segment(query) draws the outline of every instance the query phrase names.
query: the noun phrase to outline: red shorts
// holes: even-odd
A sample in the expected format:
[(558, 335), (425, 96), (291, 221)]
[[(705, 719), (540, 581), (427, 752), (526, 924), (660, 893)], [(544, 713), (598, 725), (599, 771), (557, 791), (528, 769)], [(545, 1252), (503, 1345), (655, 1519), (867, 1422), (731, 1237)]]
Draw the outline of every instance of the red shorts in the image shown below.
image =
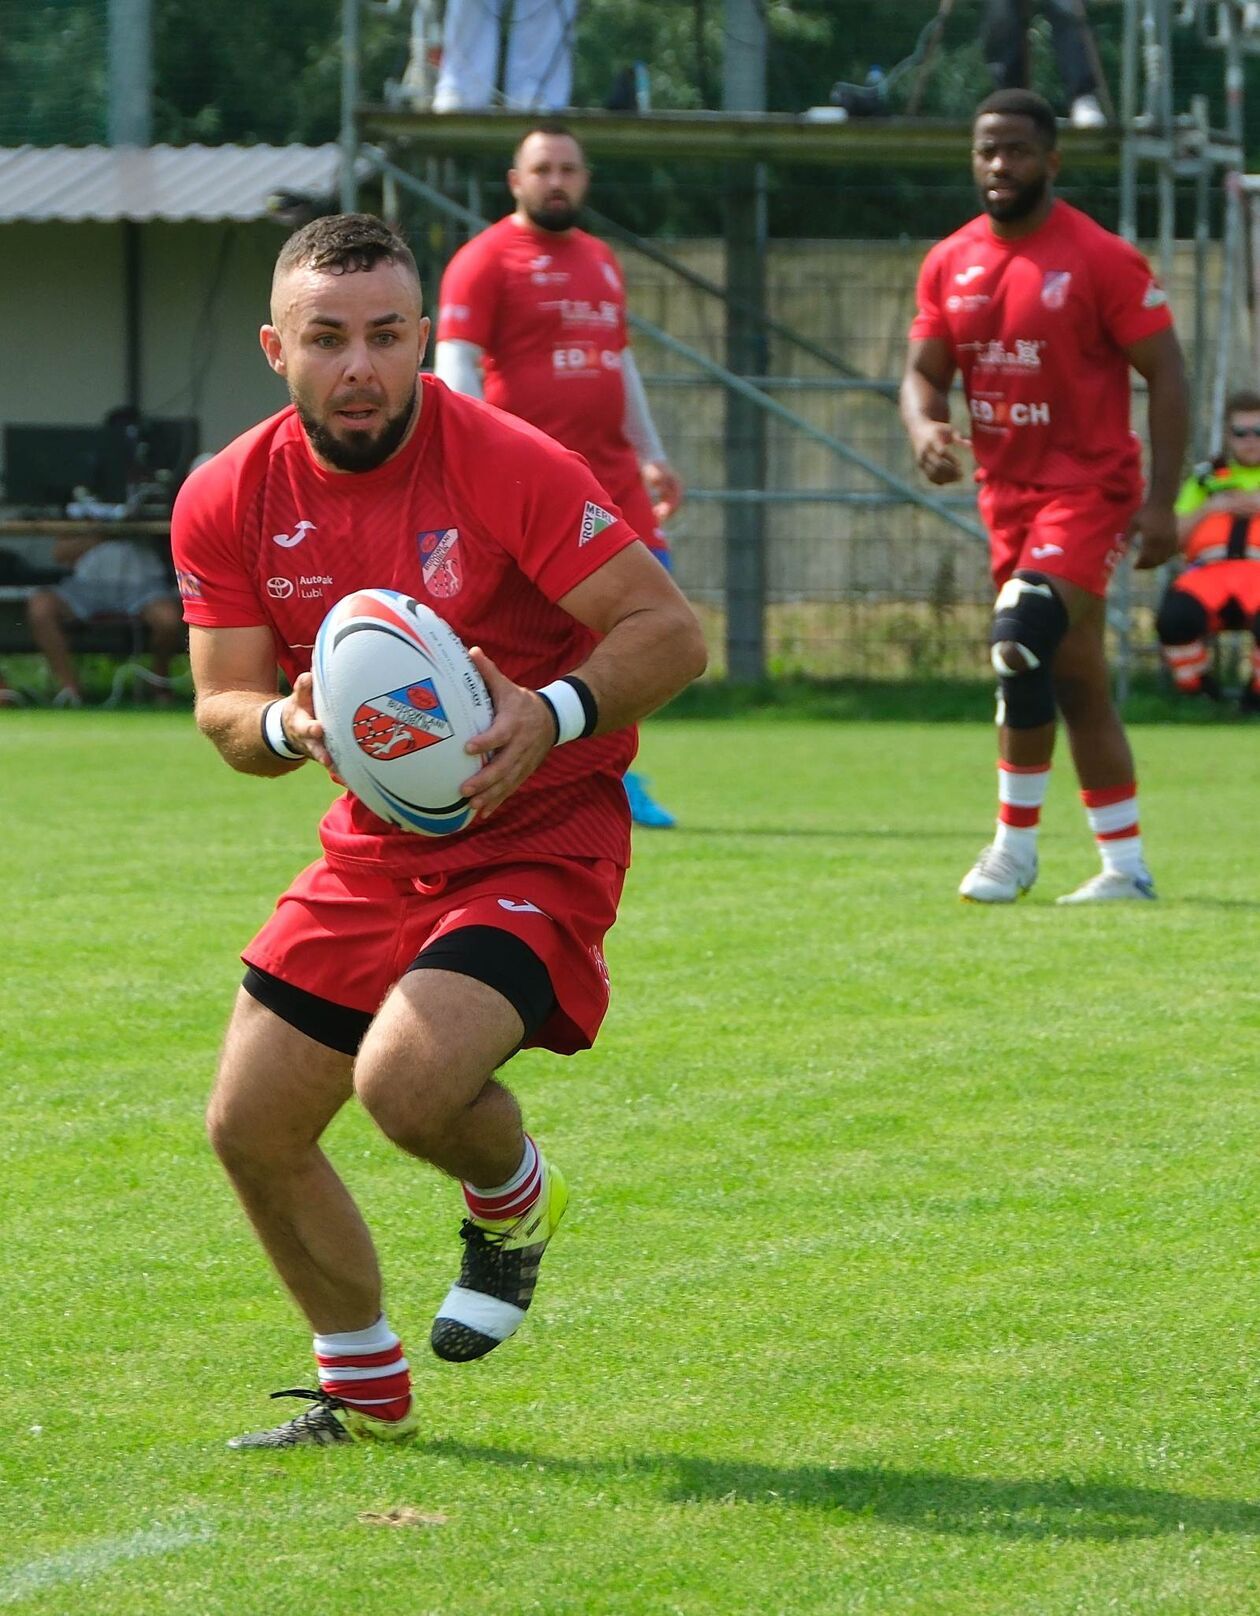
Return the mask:
[(1118, 497), (1093, 487), (1049, 488), (1015, 483), (981, 483), (978, 498), (980, 512), (990, 536), (991, 572), (998, 589), (1019, 569), (1032, 570), (1067, 581), (1097, 596), (1106, 596), (1112, 573), (1128, 547), (1128, 525), (1140, 501), (1136, 493), (1127, 491)]
[(241, 955), (247, 964), (334, 1004), (372, 1015), (421, 950), (434, 939), (465, 926), (490, 926), (518, 937), (546, 966), (557, 1005), (527, 1044), (567, 1054), (591, 1045), (608, 1007), (609, 981), (601, 944), (615, 917), (625, 872), (609, 860), (532, 861), (438, 875), (427, 882), (341, 871), (320, 859), (303, 871), (279, 899), (274, 913)]
[(1198, 600), (1209, 614), (1208, 632), (1217, 633), (1226, 625), (1221, 616), (1233, 602), (1241, 616), (1250, 619), (1260, 612), (1260, 561), (1239, 559), (1222, 561), (1191, 568), (1177, 577), (1171, 587)]

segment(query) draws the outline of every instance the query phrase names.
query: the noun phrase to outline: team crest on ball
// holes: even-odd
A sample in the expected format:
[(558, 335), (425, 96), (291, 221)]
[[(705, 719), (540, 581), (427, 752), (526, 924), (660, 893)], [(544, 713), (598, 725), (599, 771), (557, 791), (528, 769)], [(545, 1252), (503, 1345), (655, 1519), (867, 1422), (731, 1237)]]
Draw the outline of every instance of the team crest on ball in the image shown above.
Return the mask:
[(353, 729), (355, 741), (361, 751), (376, 759), (395, 759), (450, 738), (454, 732), (430, 678), (418, 683), (385, 693), (361, 704), (355, 714)]
[(348, 594), (329, 611), (317, 634), (312, 662), (315, 710), (337, 775), (362, 805), (383, 820), (422, 836), (445, 836), (468, 828), (476, 814), (460, 787), (480, 766), (473, 742), (493, 723), (493, 706), (485, 685), (458, 636), (431, 608), (400, 591), (369, 587)]

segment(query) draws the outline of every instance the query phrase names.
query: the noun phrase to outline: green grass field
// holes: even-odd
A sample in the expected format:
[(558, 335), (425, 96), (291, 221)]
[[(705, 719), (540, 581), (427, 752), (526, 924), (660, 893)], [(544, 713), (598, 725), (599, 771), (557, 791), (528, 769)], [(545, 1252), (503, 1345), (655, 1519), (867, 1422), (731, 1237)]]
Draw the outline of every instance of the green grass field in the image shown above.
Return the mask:
[(0, 1608), (58, 1616), (601, 1616), (605, 1613), (861, 1613), (873, 1616), (1198, 1616), (1260, 1610), (1260, 1436), (1255, 1371), (1260, 1207), (1255, 733), (1244, 727), (1137, 727), (1145, 828), (1160, 904), (1057, 910), (1051, 900), (1093, 872), (1094, 855), (1065, 765), (1051, 790), (1038, 889), (1010, 910), (960, 906), (954, 888), (992, 823), (992, 736), (987, 724), (829, 723), (788, 713), (651, 722), (642, 762), (683, 825), (641, 837), (611, 955), (615, 1002), (597, 1051), (568, 1061), (531, 1053), (510, 1068), (533, 1126), (566, 1169), (574, 1200), (522, 1334), (477, 1366), (441, 1366), (426, 1347), (429, 1318), (455, 1272), (456, 1191), (395, 1152), (352, 1110), (336, 1124), (330, 1147), (379, 1234), (393, 1320), (409, 1345), (428, 1434), (412, 1449), (230, 1455), (224, 1438), (269, 1418), (268, 1391), (310, 1382), (309, 1338), (267, 1271), (201, 1135), (201, 1108), (238, 970), (235, 953), (312, 850), (325, 784), (314, 770), (271, 784), (232, 776), (181, 714), (21, 712), (0, 715), (5, 967), (0, 1006), (7, 1122), (0, 1140), (5, 1301), (0, 1329)]

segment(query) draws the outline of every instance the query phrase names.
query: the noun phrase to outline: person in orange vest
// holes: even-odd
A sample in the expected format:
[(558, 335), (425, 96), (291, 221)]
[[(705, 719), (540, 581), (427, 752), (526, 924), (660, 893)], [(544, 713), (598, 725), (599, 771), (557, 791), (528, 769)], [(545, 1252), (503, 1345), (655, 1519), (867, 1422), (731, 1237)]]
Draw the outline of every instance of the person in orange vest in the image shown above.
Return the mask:
[(1185, 568), (1171, 583), (1158, 610), (1156, 628), (1164, 659), (1178, 692), (1219, 701), (1223, 696), (1212, 666), (1210, 638), (1223, 630), (1248, 631), (1253, 637), (1250, 677), (1238, 700), (1242, 712), (1260, 712), (1260, 391), (1239, 391), (1226, 400), (1225, 440), (1221, 457), (1197, 469), (1181, 488), (1175, 507)]

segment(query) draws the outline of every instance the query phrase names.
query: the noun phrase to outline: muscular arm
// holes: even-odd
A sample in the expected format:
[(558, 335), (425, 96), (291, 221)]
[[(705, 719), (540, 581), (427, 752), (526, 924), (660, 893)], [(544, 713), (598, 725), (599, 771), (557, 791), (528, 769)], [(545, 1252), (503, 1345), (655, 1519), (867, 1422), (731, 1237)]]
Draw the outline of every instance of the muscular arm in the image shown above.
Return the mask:
[[(262, 776), (284, 776), (301, 765), (278, 757), (263, 742), (261, 730), (262, 707), (278, 696), (274, 644), (270, 631), (263, 627), (214, 629), (192, 626), (189, 633), (190, 664), (196, 690), (195, 716), (199, 728), (213, 743), (228, 764), (239, 772)], [(322, 745), (322, 726), (315, 720), (310, 695), (310, 674), (302, 674), (282, 710), (285, 734), (291, 743), (327, 765), (331, 761)]]
[(484, 397), (481, 367), (483, 351), (477, 344), (457, 339), (446, 339), (437, 343), (435, 351), (434, 373), (455, 392), (480, 399)]
[[(698, 620), (670, 577), (640, 542), (618, 553), (558, 602), (563, 609), (603, 637), (582, 665), (568, 670), (586, 682), (599, 708), (598, 734), (623, 728), (658, 708), (704, 671), (708, 658)], [(510, 682), (478, 648), (472, 652), (490, 691), (496, 714), (493, 726), (470, 747), (475, 751), (494, 750), (493, 760), (465, 783), (463, 791), (483, 817), (490, 813), (538, 767), (554, 745), (553, 717), (536, 693)]]
[(604, 637), (581, 666), (572, 670), (591, 688), (601, 717), (596, 734), (622, 728), (654, 711), (704, 672), (708, 660), (703, 636), (693, 611), (671, 578), (641, 543), (624, 549), (560, 601), (560, 607)]
[(952, 445), (969, 441), (956, 433), (950, 424), (949, 391), (955, 371), (954, 354), (942, 338), (924, 338), (910, 341), (900, 392), (900, 406), (916, 465), (932, 483), (945, 484), (961, 480), (965, 469)]
[(1180, 485), (1188, 434), (1189, 406), (1182, 351), (1174, 332), (1168, 328), (1125, 349), (1130, 362), (1147, 381), (1150, 452), (1150, 473), (1144, 503), (1135, 516), (1130, 531), (1141, 540), (1136, 565), (1140, 570), (1159, 566), (1176, 552), (1178, 545), (1178, 524), (1172, 510)]

